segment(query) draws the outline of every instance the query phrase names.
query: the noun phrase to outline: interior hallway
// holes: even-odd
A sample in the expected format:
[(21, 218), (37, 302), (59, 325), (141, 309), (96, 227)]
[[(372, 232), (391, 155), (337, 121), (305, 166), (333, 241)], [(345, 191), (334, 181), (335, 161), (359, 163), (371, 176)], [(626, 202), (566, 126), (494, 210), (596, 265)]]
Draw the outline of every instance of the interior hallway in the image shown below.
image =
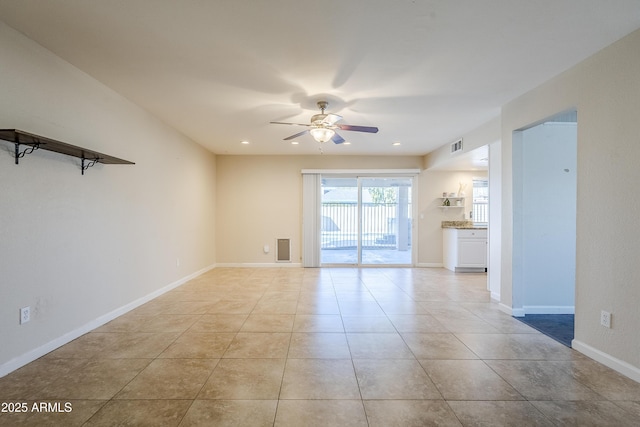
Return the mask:
[(498, 310), (497, 305), (489, 301), (485, 274), (457, 274), (438, 268), (381, 268), (377, 269), (216, 268), (0, 379), (0, 402), (42, 402), (70, 402), (71, 412), (37, 413), (0, 413), (0, 425), (86, 425), (213, 426), (236, 425), (259, 426), (369, 426), (484, 425), (551, 426), (556, 425), (637, 426), (640, 418), (640, 385), (543, 335)]

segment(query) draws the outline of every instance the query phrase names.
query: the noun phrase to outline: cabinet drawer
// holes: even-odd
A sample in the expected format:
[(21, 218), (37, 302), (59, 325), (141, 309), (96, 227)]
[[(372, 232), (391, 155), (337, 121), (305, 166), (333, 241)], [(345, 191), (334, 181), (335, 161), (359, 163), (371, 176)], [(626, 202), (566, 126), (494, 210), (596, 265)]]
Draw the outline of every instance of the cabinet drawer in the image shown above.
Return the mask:
[(485, 229), (458, 229), (458, 238), (486, 238), (487, 236), (487, 230)]

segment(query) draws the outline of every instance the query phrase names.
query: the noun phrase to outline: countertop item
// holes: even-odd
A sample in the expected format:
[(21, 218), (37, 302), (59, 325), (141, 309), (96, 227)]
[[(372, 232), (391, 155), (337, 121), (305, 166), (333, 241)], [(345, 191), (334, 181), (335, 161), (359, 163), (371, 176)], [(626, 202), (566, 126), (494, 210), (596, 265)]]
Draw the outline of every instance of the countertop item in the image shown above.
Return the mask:
[(471, 221), (461, 220), (463, 221), (442, 221), (441, 226), (443, 228), (468, 229), (487, 229), (487, 226), (476, 225)]

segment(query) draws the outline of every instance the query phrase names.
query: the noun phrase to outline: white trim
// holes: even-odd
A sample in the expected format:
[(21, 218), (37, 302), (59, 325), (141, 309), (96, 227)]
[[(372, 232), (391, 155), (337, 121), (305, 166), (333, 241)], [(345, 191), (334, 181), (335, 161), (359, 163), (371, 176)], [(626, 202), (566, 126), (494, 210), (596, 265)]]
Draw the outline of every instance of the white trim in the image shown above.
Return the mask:
[(523, 309), (525, 314), (575, 314), (575, 306), (524, 306)]
[(499, 303), (498, 308), (499, 306), (500, 312), (501, 311), (511, 316), (518, 317), (523, 317), (525, 314), (524, 309), (520, 308), (513, 309), (515, 308), (510, 307), (503, 303)]
[(277, 263), (220, 263), (216, 264), (216, 268), (302, 268), (302, 263), (283, 263), (279, 262)]
[(443, 263), (418, 263), (417, 262), (416, 267), (421, 268), (444, 268)]
[(384, 175), (407, 176), (419, 175), (421, 171), (420, 169), (302, 169), (301, 174), (333, 174), (356, 175), (360, 176), (365, 175)]
[(628, 377), (637, 382), (640, 382), (640, 368), (632, 365), (627, 362), (621, 360), (601, 351), (578, 340), (574, 339), (572, 342), (572, 348), (577, 351), (614, 370)]
[(81, 336), (142, 305), (204, 273), (217, 267), (213, 264), (178, 280), (145, 296), (137, 299), (123, 306), (101, 316), (77, 328), (62, 335), (43, 345), (33, 349), (22, 355), (12, 359), (0, 365), (0, 378), (41, 357)]
[(302, 246), (302, 265), (305, 267), (319, 267), (321, 263), (320, 247), (321, 233), (321, 176), (317, 174), (303, 174), (302, 213), (302, 229), (303, 235)]
[(491, 292), (490, 295), (491, 300), (498, 302), (500, 302), (500, 293), (497, 293)]

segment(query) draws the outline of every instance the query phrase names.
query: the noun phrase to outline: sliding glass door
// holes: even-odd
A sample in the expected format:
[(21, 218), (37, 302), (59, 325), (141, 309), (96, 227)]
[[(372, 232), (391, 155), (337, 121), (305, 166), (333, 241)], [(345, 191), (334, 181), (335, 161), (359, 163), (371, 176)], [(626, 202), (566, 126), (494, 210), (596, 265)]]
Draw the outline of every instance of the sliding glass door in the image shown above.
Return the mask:
[(340, 177), (322, 176), (321, 201), (321, 264), (374, 265), (412, 265), (412, 236), (411, 199), (412, 177)]

